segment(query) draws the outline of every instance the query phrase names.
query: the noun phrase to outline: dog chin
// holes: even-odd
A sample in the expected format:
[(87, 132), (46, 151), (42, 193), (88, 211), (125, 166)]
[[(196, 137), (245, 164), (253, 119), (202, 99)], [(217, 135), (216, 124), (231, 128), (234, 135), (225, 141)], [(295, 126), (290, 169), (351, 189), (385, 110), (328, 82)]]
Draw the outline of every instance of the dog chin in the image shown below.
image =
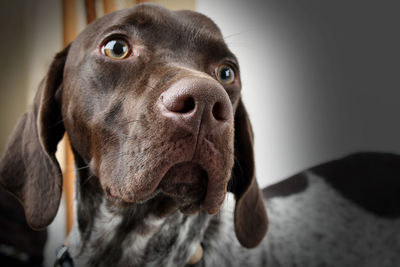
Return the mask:
[(186, 214), (191, 214), (197, 212), (200, 208), (205, 198), (207, 192), (208, 178), (207, 172), (203, 167), (196, 163), (192, 162), (183, 162), (172, 166), (167, 172), (159, 184), (158, 189), (164, 194), (174, 200), (181, 211)]
[(197, 163), (191, 162), (181, 162), (183, 163), (178, 163), (169, 168), (157, 187), (151, 194), (141, 201), (133, 201), (125, 199), (108, 187), (105, 191), (105, 196), (108, 201), (114, 205), (122, 207), (128, 207), (134, 205), (146, 203), (148, 201), (173, 201), (176, 207), (183, 213), (188, 215), (196, 213), (201, 210), (201, 207), (207, 193), (208, 177), (208, 173), (202, 166)]

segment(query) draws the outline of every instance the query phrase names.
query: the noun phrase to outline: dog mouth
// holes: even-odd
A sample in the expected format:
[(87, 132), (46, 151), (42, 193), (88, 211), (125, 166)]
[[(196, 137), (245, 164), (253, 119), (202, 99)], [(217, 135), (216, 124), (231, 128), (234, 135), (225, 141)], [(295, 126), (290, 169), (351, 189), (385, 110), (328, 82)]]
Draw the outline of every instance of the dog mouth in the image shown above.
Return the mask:
[(169, 169), (162, 179), (158, 187), (161, 192), (174, 200), (180, 211), (186, 214), (192, 214), (200, 210), (206, 196), (208, 180), (208, 173), (200, 164), (193, 162), (183, 162), (174, 165)]
[(157, 149), (151, 152), (147, 151), (147, 155), (133, 153), (133, 157), (122, 157), (113, 168), (104, 168), (101, 177), (112, 177), (108, 179), (100, 179), (107, 198), (118, 205), (125, 206), (144, 203), (153, 199), (170, 199), (183, 214), (192, 214), (201, 210), (211, 214), (217, 214), (225, 198), (233, 164), (233, 155), (232, 144), (228, 137), (225, 143), (217, 143), (201, 136), (197, 143), (195, 137), (182, 138), (177, 142), (167, 142), (162, 146), (152, 146)]
[(173, 164), (166, 172), (153, 192), (146, 198), (140, 201), (133, 201), (129, 199), (125, 199), (122, 195), (117, 193), (112, 187), (107, 187), (105, 191), (105, 195), (109, 201), (118, 206), (125, 207), (131, 206), (132, 204), (143, 203), (148, 200), (155, 199), (167, 199), (172, 200), (176, 207), (183, 213), (187, 215), (194, 214), (203, 209), (203, 210), (207, 211), (211, 208), (205, 204), (206, 200), (209, 181), (209, 176), (207, 170), (198, 163), (189, 161)]

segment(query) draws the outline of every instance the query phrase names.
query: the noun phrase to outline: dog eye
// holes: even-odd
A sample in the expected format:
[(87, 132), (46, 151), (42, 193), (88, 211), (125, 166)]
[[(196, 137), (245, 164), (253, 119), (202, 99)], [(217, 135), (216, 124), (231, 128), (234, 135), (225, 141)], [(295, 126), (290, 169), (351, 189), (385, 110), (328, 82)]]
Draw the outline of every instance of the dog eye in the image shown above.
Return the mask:
[(125, 40), (121, 39), (113, 39), (106, 42), (101, 49), (103, 54), (113, 59), (118, 59), (120, 60), (126, 58), (128, 55), (129, 57), (130, 49), (129, 45)]
[(235, 76), (234, 70), (229, 66), (224, 64), (223, 64), (218, 67), (217, 66), (216, 72), (217, 80), (224, 85), (228, 85), (234, 82)]

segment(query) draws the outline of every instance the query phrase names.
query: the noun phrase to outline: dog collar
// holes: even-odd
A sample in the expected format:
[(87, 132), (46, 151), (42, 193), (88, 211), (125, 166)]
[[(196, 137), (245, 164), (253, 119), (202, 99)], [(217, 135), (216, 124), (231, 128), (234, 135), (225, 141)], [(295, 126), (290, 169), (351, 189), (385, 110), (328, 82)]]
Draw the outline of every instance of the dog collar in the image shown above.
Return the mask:
[(201, 260), (203, 256), (203, 248), (201, 244), (199, 243), (196, 248), (196, 249), (192, 255), (188, 263), (189, 265), (193, 265), (196, 264), (201, 261)]
[(73, 267), (74, 265), (73, 261), (70, 255), (66, 246), (65, 245), (61, 245), (56, 251), (56, 261), (54, 265), (54, 267)]

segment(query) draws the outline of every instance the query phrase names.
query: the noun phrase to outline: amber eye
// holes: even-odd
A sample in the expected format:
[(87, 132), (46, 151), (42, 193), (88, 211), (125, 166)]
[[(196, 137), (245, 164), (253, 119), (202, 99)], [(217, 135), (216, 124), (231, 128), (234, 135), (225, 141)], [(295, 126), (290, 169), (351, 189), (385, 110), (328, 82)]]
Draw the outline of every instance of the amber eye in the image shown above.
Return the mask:
[(103, 45), (101, 50), (103, 54), (113, 59), (118, 59), (120, 60), (126, 58), (130, 53), (130, 49), (129, 45), (125, 40), (121, 39), (113, 39), (108, 41)]
[(216, 68), (216, 74), (218, 81), (224, 85), (228, 85), (234, 82), (235, 78), (235, 74), (233, 69), (230, 66), (223, 64)]

